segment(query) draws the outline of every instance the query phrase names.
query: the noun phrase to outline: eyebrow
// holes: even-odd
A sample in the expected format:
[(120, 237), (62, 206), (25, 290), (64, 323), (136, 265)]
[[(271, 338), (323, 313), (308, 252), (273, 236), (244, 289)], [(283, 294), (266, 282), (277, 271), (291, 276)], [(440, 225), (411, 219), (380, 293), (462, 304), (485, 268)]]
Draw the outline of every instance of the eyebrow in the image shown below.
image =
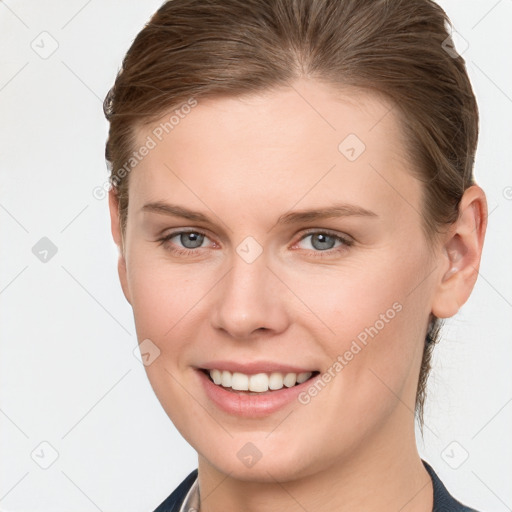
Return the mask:
[[(355, 205), (347, 204), (343, 203), (324, 208), (295, 211), (288, 212), (280, 216), (275, 225), (283, 224), (287, 225), (296, 223), (317, 221), (324, 219), (354, 216), (361, 217), (371, 217), (375, 218), (380, 217), (374, 212)], [(191, 210), (185, 207), (160, 201), (144, 204), (141, 210), (144, 211), (162, 214), (187, 219), (191, 221), (197, 222), (212, 223), (211, 219), (206, 215), (200, 212)]]

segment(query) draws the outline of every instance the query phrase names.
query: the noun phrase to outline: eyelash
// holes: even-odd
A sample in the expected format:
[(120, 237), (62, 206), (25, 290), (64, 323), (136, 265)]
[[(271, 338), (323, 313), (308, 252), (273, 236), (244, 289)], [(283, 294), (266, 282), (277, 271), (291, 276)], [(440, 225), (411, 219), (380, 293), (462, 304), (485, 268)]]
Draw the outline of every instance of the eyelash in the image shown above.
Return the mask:
[[(314, 257), (324, 258), (343, 251), (350, 247), (354, 244), (354, 241), (348, 238), (328, 230), (320, 230), (316, 229), (304, 233), (295, 245), (309, 236), (316, 234), (321, 234), (329, 236), (342, 243), (341, 247), (324, 250), (308, 251)], [(165, 244), (178, 235), (190, 233), (199, 234), (208, 238), (207, 234), (199, 230), (183, 230), (173, 232), (157, 240), (160, 246)], [(192, 257), (205, 248), (186, 249), (178, 247), (172, 247), (168, 249), (172, 253), (178, 256)]]

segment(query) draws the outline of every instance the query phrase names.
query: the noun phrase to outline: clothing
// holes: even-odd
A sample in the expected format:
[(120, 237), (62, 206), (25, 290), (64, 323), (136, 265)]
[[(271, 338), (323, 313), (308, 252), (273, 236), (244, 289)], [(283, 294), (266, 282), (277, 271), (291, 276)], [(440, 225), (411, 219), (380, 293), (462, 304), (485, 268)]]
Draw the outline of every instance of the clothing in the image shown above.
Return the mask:
[[(197, 512), (199, 505), (199, 490), (197, 477), (198, 473), (198, 469), (194, 469), (181, 483), (165, 501), (160, 504), (154, 512)], [(425, 467), (431, 477), (433, 484), (434, 504), (432, 512), (477, 512), (477, 511), (464, 505), (457, 500), (450, 494), (433, 469), (429, 464), (422, 460)]]

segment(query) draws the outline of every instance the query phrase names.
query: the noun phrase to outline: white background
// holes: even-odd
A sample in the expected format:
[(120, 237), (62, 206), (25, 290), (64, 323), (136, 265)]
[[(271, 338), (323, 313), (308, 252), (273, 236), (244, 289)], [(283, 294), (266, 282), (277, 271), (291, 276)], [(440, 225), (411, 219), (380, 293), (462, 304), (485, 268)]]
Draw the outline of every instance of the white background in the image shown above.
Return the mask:
[[(32, 2), (11, 0), (0, 3), (0, 327), (1, 345), (0, 368), (0, 511), (152, 511), (196, 465), (196, 453), (179, 435), (158, 402), (133, 351), (137, 344), (131, 310), (118, 285), (115, 247), (110, 236), (107, 201), (93, 198), (92, 190), (108, 180), (103, 151), (108, 127), (102, 112), (102, 101), (133, 38), (162, 2), (155, 0), (80, 0)], [(446, 328), (443, 343), (437, 348), (434, 371), (430, 379), (424, 442), (418, 437), (421, 456), (430, 462), (451, 492), (460, 500), (484, 512), (504, 512), (512, 509), (512, 342), (512, 169), (512, 73), (510, 63), (512, 43), (512, 0), (444, 0), (440, 2), (469, 46), (464, 53), (481, 112), (481, 133), (476, 165), (476, 179), (488, 194), (490, 218), (480, 277), (470, 300)], [(31, 249), (42, 237), (48, 237), (59, 250), (47, 263), (40, 262)], [(47, 51), (56, 40), (57, 50), (45, 60), (31, 47), (43, 43)], [(51, 462), (52, 449), (59, 453), (56, 461), (46, 470), (38, 465)]]

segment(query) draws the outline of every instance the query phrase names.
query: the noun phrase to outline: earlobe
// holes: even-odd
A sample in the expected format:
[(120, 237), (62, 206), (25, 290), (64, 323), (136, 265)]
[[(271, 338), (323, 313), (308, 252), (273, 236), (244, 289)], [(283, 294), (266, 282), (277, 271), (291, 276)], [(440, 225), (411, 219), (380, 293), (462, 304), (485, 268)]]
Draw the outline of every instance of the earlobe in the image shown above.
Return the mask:
[(467, 301), (474, 287), (478, 274), (487, 222), (487, 205), (484, 192), (480, 187), (473, 185), (466, 190), (460, 202), (458, 219), (450, 228), (446, 235), (439, 261), (440, 271), (432, 305), (432, 313), (439, 318), (448, 318), (456, 314), (462, 305)]
[(119, 213), (119, 200), (115, 190), (112, 188), (109, 192), (109, 206), (111, 222), (111, 230), (114, 241), (118, 248), (119, 253), (118, 262), (118, 272), (121, 286), (126, 299), (131, 305), (131, 300), (128, 283), (124, 243), (121, 229)]

